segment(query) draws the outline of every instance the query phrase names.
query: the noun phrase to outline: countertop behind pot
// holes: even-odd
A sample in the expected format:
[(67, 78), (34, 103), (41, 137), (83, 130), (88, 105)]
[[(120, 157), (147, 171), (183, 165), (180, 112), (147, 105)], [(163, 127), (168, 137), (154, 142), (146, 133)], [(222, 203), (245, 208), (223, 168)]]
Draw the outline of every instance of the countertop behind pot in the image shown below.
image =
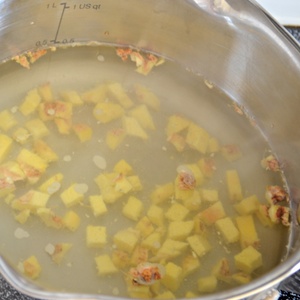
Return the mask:
[[(24, 295), (15, 290), (0, 274), (0, 299), (3, 300), (43, 300), (41, 299), (35, 299)], [(288, 278), (280, 284), (279, 289), (286, 291), (295, 293), (300, 294), (300, 271)], [(291, 35), (300, 43), (300, 27), (286, 27), (286, 28)], [(282, 295), (278, 300), (291, 299), (293, 298), (287, 298), (287, 296), (286, 295)], [(296, 295), (295, 295), (293, 299), (300, 299), (300, 296)]]

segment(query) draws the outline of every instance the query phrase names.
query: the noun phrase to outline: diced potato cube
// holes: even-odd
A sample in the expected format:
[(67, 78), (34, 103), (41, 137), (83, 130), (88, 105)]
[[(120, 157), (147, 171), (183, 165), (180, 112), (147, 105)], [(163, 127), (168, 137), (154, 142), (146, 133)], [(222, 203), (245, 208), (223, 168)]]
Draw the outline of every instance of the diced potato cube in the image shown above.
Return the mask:
[(164, 292), (163, 292), (157, 295), (154, 299), (176, 299), (176, 296), (170, 291), (166, 291)]
[(64, 227), (64, 224), (63, 219), (56, 215), (50, 208), (42, 207), (43, 208), (38, 208), (36, 212), (39, 217), (46, 226), (49, 227), (57, 229), (60, 229)]
[(269, 209), (267, 205), (258, 204), (258, 209), (255, 214), (263, 226), (268, 227), (273, 227), (274, 225), (275, 224), (271, 221), (268, 210)]
[(228, 192), (229, 197), (230, 201), (235, 202), (239, 201), (243, 199), (241, 183), (240, 182), (240, 178), (238, 173), (237, 170), (227, 170), (226, 173), (226, 180)]
[(153, 93), (148, 89), (146, 87), (139, 84), (137, 84), (133, 87), (135, 88), (135, 92), (137, 96), (138, 101), (139, 101), (145, 104), (149, 107), (157, 111), (160, 109), (160, 102), (156, 95)]
[(212, 275), (208, 276), (207, 276), (199, 278), (197, 282), (198, 290), (199, 292), (204, 293), (211, 293), (215, 291), (217, 287), (218, 281), (216, 277)]
[(33, 151), (43, 159), (48, 162), (53, 162), (58, 160), (59, 158), (55, 151), (44, 141), (38, 139), (33, 142)]
[(53, 262), (57, 264), (60, 264), (65, 256), (69, 251), (72, 247), (72, 244), (68, 243), (60, 243), (53, 246), (54, 248), (53, 252), (51, 254), (49, 253)]
[(42, 100), (40, 95), (39, 94), (37, 89), (31, 89), (27, 94), (21, 105), (19, 107), (19, 111), (25, 116), (27, 116), (35, 112), (37, 109), (41, 101)]
[(95, 217), (103, 215), (107, 213), (107, 208), (105, 202), (103, 201), (103, 197), (100, 195), (91, 195), (89, 198), (89, 200), (93, 213)]
[(136, 119), (132, 117), (128, 117), (124, 116), (122, 119), (122, 124), (127, 134), (127, 135), (136, 137), (146, 140), (148, 139), (148, 135)]
[(236, 268), (250, 275), (253, 271), (262, 266), (263, 262), (261, 253), (251, 246), (248, 246), (248, 247), (242, 250), (241, 252), (234, 256), (234, 259)]
[(42, 102), (39, 106), (38, 110), (40, 119), (43, 121), (54, 120), (60, 120), (71, 121), (73, 113), (73, 104), (69, 102), (59, 101), (52, 101), (50, 102)]
[(132, 191), (141, 191), (143, 188), (143, 186), (141, 182), (139, 177), (135, 175), (131, 175), (133, 176), (128, 176), (127, 179), (130, 184), (132, 187)]
[(250, 275), (251, 274), (247, 274), (243, 272), (239, 272), (232, 274), (232, 280), (236, 283), (240, 285), (246, 284), (249, 283), (252, 279)]
[(175, 133), (168, 137), (167, 141), (171, 143), (175, 148), (178, 152), (183, 152), (185, 150), (186, 146), (186, 141), (185, 139), (182, 135)]
[(114, 189), (116, 192), (120, 192), (124, 194), (126, 194), (130, 192), (133, 188), (133, 187), (129, 181), (127, 177), (122, 174), (120, 174), (115, 181), (115, 184)]
[(181, 187), (183, 186), (182, 181), (182, 174), (178, 174), (175, 179), (174, 185), (174, 189), (175, 199), (178, 200), (182, 200), (183, 202), (192, 197), (195, 191), (195, 186), (191, 186), (190, 188)]
[(113, 203), (124, 195), (124, 193), (115, 190), (114, 183), (115, 179), (118, 178), (119, 174), (117, 173), (101, 173), (100, 175), (95, 178), (96, 185), (97, 184), (101, 191), (101, 194), (105, 203)]
[(72, 127), (72, 121), (70, 119), (56, 118), (55, 117), (54, 122), (55, 124), (59, 133), (63, 135), (67, 135), (70, 134)]
[(47, 84), (40, 85), (37, 90), (42, 100), (47, 102), (52, 101), (54, 99), (51, 85), (49, 83), (45, 83)]
[(187, 299), (192, 298), (196, 298), (199, 296), (197, 294), (192, 292), (193, 291), (187, 291), (185, 295), (186, 300)]
[(210, 137), (210, 136), (204, 129), (197, 125), (193, 123), (190, 123), (189, 125), (187, 134), (186, 138), (186, 142), (190, 147), (191, 148), (196, 150), (203, 154), (207, 153)]
[(30, 256), (30, 257), (23, 261), (22, 266), (23, 264), (23, 270), (25, 275), (32, 279), (36, 279), (38, 278), (40, 274), (42, 269), (40, 264), (36, 257), (34, 256)]
[(183, 200), (183, 203), (185, 207), (191, 211), (198, 211), (200, 209), (202, 201), (201, 198), (200, 194), (197, 190), (193, 190), (192, 196), (188, 198)]
[(168, 262), (166, 266), (165, 267), (165, 274), (162, 280), (163, 285), (173, 292), (177, 291), (179, 288), (181, 284), (182, 280), (182, 273), (183, 271), (181, 267), (177, 265), (172, 262)]
[(72, 103), (73, 106), (80, 106), (84, 104), (84, 103), (77, 91), (73, 90), (65, 90), (60, 93), (60, 95), (64, 101), (66, 101)]
[(9, 136), (5, 135), (0, 133), (0, 162), (4, 161), (4, 160), (7, 156), (11, 150), (12, 149), (13, 141)]
[(191, 274), (197, 271), (200, 267), (200, 263), (198, 257), (192, 256), (194, 255), (188, 255), (183, 258), (181, 265), (183, 272), (183, 277), (189, 276)]
[(141, 242), (141, 246), (142, 246), (152, 251), (152, 253), (156, 253), (161, 246), (162, 238), (162, 234), (159, 232), (155, 231), (149, 235)]
[(158, 261), (166, 259), (167, 260), (177, 257), (180, 255), (182, 255), (186, 250), (188, 245), (189, 244), (185, 242), (172, 240), (167, 238), (161, 247), (154, 258), (155, 261), (157, 259)]
[(202, 172), (197, 164), (188, 164), (186, 165), (187, 169), (191, 171), (194, 178), (196, 182), (196, 186), (198, 186), (202, 184), (204, 180), (204, 174), (203, 176)]
[(48, 109), (48, 113), (50, 113), (50, 117), (53, 113), (51, 110), (51, 104), (52, 104), (54, 112), (54, 115), (55, 119), (61, 119), (71, 122), (73, 114), (73, 105), (71, 102), (57, 101), (52, 102), (54, 103), (50, 103), (50, 112)]
[(163, 185), (157, 186), (153, 192), (151, 194), (151, 200), (153, 204), (160, 204), (167, 201), (168, 200), (174, 195), (174, 184), (171, 182)]
[(85, 92), (81, 95), (82, 100), (88, 103), (92, 103), (96, 104), (102, 102), (104, 102), (107, 98), (107, 84), (101, 84), (103, 85), (99, 85)]
[(151, 222), (156, 225), (159, 226), (163, 226), (164, 220), (164, 212), (163, 208), (160, 207), (156, 205), (151, 205), (147, 212), (147, 215)]
[(94, 107), (93, 112), (93, 114), (96, 119), (97, 120), (101, 123), (105, 124), (117, 119), (121, 118), (124, 114), (124, 109), (118, 104), (111, 102), (100, 102)]
[(130, 298), (137, 299), (151, 299), (152, 297), (151, 291), (150, 290), (150, 286), (144, 285), (134, 285), (130, 283), (127, 288), (127, 292)]
[(171, 205), (171, 206), (167, 211), (165, 214), (165, 217), (170, 221), (182, 221), (186, 218), (189, 213), (189, 210), (185, 207), (182, 205), (178, 203), (175, 203)]
[(16, 129), (12, 134), (13, 139), (17, 142), (22, 145), (26, 143), (30, 137), (31, 134), (29, 132), (26, 128), (20, 127)]
[(21, 211), (15, 216), (15, 220), (19, 222), (21, 224), (25, 224), (30, 216), (31, 212), (30, 213), (30, 209), (25, 209)]
[(129, 253), (131, 253), (137, 244), (140, 236), (140, 232), (138, 230), (131, 228), (128, 228), (121, 230), (116, 233), (113, 238), (113, 240), (118, 249), (123, 250)]
[(232, 218), (227, 217), (216, 221), (215, 225), (217, 230), (221, 233), (221, 235), (227, 244), (232, 243), (239, 241), (239, 232), (238, 230), (231, 219)]
[(212, 271), (212, 275), (216, 276), (217, 279), (224, 282), (229, 283), (231, 282), (231, 273), (228, 259), (224, 258), (222, 258), (213, 266)]
[(114, 172), (125, 175), (125, 176), (130, 175), (132, 174), (133, 170), (132, 166), (126, 161), (123, 159), (122, 159), (116, 163), (113, 169)]
[(187, 119), (181, 116), (177, 115), (173, 115), (168, 118), (168, 122), (167, 124), (166, 133), (168, 138), (175, 134), (177, 134), (186, 129), (190, 125), (190, 121)]
[(191, 248), (197, 255), (197, 256), (201, 257), (203, 256), (212, 249), (212, 247), (208, 240), (203, 236), (197, 235), (197, 234), (187, 238), (187, 242), (188, 242)]
[(92, 137), (93, 132), (92, 128), (89, 125), (82, 123), (78, 124), (74, 124), (72, 127), (73, 130), (78, 138), (79, 138), (80, 142), (85, 142), (91, 139)]
[(109, 255), (105, 254), (101, 255), (100, 255), (95, 258), (97, 269), (100, 276), (113, 274), (118, 273), (118, 270), (113, 263)]
[(148, 261), (148, 249), (141, 246), (137, 246), (134, 250), (132, 254), (130, 259), (130, 263), (132, 266), (136, 266), (142, 263), (144, 263)]
[(194, 227), (194, 221), (174, 221), (169, 223), (168, 232), (168, 238), (175, 240), (185, 240), (191, 233)]
[(107, 241), (107, 238), (106, 227), (102, 226), (94, 226), (90, 225), (86, 227), (86, 243), (88, 248), (102, 248), (106, 245)]
[(127, 252), (123, 251), (124, 250), (120, 250), (116, 249), (118, 250), (114, 250), (112, 254), (112, 258), (111, 258), (114, 265), (118, 268), (122, 269), (127, 267), (128, 265), (129, 267), (130, 258)]
[(133, 106), (134, 102), (130, 99), (125, 90), (120, 83), (114, 82), (116, 83), (109, 83), (107, 87), (109, 96), (110, 96), (119, 102), (121, 106), (122, 106), (126, 109), (127, 109)]
[(256, 195), (252, 195), (252, 196), (247, 197), (242, 200), (238, 203), (234, 205), (235, 210), (241, 215), (245, 215), (252, 214), (258, 210), (259, 202), (259, 201)]
[(240, 243), (242, 248), (245, 248), (249, 246), (258, 247), (260, 243), (260, 242), (252, 215), (246, 215), (244, 216), (240, 216), (236, 217), (236, 219), (237, 227), (240, 233)]
[(49, 135), (49, 131), (44, 122), (37, 118), (38, 119), (33, 119), (25, 123), (25, 126), (26, 128), (30, 133), (34, 139), (42, 138), (43, 137)]
[(17, 121), (12, 113), (7, 110), (4, 110), (0, 112), (0, 129), (4, 130), (2, 131), (6, 131), (8, 130), (17, 124)]
[(26, 166), (28, 166), (40, 172), (40, 173), (44, 173), (47, 169), (48, 165), (47, 161), (42, 158), (38, 155), (24, 148), (20, 151), (20, 152), (17, 157), (17, 161), (20, 165), (20, 166), (28, 178), (36, 174), (30, 174), (30, 170), (27, 170)]
[(51, 195), (55, 193), (60, 189), (62, 180), (63, 180), (64, 176), (62, 173), (57, 173), (41, 184), (38, 189), (42, 192), (47, 193)]
[(49, 195), (35, 190), (29, 190), (29, 191), (20, 197), (16, 199), (11, 202), (11, 207), (16, 210), (20, 210), (21, 211), (29, 209), (31, 212), (36, 213), (37, 209), (41, 208), (45, 208), (49, 199)]
[(135, 228), (136, 229), (140, 231), (142, 237), (146, 237), (150, 235), (154, 230), (154, 227), (150, 220), (147, 216), (145, 216), (140, 219)]
[(116, 128), (118, 129), (112, 129), (107, 131), (105, 141), (110, 150), (114, 150), (123, 142), (126, 136), (126, 132), (125, 129), (121, 128)]
[(61, 198), (65, 206), (65, 207), (69, 208), (82, 202), (84, 198), (84, 194), (79, 184), (72, 184), (70, 187), (65, 190), (60, 194), (60, 198)]
[(75, 212), (71, 210), (70, 210), (66, 212), (63, 218), (63, 221), (66, 228), (73, 232), (74, 232), (79, 228), (81, 220), (78, 214)]
[(221, 147), (221, 153), (226, 160), (230, 162), (234, 161), (239, 159), (242, 155), (240, 148), (236, 145), (225, 145)]
[(210, 203), (214, 203), (218, 201), (219, 201), (219, 194), (218, 190), (214, 189), (201, 189), (201, 194), (203, 201)]
[(142, 104), (135, 107), (131, 110), (129, 112), (129, 116), (130, 116), (136, 119), (144, 129), (146, 129), (155, 130), (155, 126), (153, 120), (153, 119), (146, 105)]
[(140, 217), (144, 207), (142, 202), (140, 200), (133, 196), (130, 196), (127, 202), (123, 208), (122, 211), (123, 215), (130, 219), (134, 221), (137, 221)]
[(209, 207), (199, 213), (199, 215), (201, 219), (204, 223), (205, 224), (209, 226), (214, 224), (216, 221), (221, 219), (225, 217), (226, 215), (223, 205), (220, 201), (217, 201), (217, 202), (213, 204)]
[(22, 181), (27, 177), (25, 175), (18, 163), (14, 161), (7, 161), (1, 165), (0, 166), (0, 179), (2, 176), (5, 180), (6, 179), (11, 182)]

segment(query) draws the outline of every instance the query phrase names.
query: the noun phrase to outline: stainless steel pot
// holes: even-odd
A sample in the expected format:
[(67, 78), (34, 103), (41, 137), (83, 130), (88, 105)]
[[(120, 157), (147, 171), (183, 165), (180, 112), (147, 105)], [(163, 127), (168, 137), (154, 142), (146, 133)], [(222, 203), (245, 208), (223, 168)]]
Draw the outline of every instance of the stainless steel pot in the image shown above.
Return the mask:
[[(177, 62), (193, 72), (199, 74), (224, 91), (235, 101), (247, 110), (272, 146), (281, 161), (285, 162), (283, 169), (291, 194), (291, 204), (293, 221), (290, 240), (288, 258), (266, 275), (246, 285), (220, 293), (201, 297), (202, 300), (233, 299), (242, 299), (261, 292), (275, 285), (300, 268), (300, 229), (298, 223), (300, 219), (299, 203), (300, 199), (300, 163), (300, 139), (299, 122), (300, 100), (300, 48), (284, 29), (279, 25), (253, 1), (241, 0), (129, 0), (125, 1), (99, 0), (84, 2), (77, 0), (62, 2), (58, 0), (46, 1), (18, 0), (14, 1), (1, 1), (0, 6), (0, 61), (5, 61), (16, 55), (42, 48), (70, 46), (77, 44), (108, 44), (124, 46), (132, 46), (159, 54)], [(50, 292), (31, 284), (22, 278), (1, 258), (0, 269), (5, 278), (21, 291), (34, 297), (46, 299), (104, 299), (109, 297), (98, 297), (91, 295), (75, 295)]]

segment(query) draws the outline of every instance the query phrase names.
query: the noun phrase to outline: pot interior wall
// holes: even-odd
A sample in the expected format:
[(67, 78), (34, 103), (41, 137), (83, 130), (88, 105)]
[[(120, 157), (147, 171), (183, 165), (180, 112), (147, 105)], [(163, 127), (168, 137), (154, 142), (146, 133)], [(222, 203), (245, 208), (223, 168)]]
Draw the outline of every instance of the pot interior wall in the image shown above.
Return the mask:
[[(261, 133), (270, 144), (282, 164), (284, 176), (287, 182), (291, 196), (291, 206), (293, 210), (293, 224), (289, 244), (290, 253), (285, 266), (281, 265), (267, 278), (249, 285), (245, 292), (267, 285), (269, 281), (276, 280), (288, 272), (299, 260), (300, 234), (296, 220), (300, 194), (299, 190), (300, 158), (300, 133), (298, 129), (298, 120), (300, 85), (300, 63), (299, 48), (290, 42), (280, 27), (248, 1), (182, 1), (178, 0), (168, 1), (119, 1), (103, 0), (99, 3), (94, 1), (90, 6), (77, 1), (64, 4), (59, 1), (41, 4), (31, 1), (19, 3), (2, 4), (1, 10), (5, 12), (0, 19), (3, 25), (0, 34), (2, 42), (0, 46), (0, 60), (7, 60), (14, 56), (39, 47), (43, 48), (90, 44), (128, 46), (136, 47), (165, 57), (214, 85), (227, 96), (241, 106), (257, 125)], [(50, 76), (56, 77), (57, 82), (65, 80), (64, 74), (73, 69), (72, 62), (63, 62), (63, 56), (51, 62), (51, 53), (48, 59), (49, 67), (42, 67), (46, 78)], [(23, 69), (21, 76), (28, 76), (34, 82), (40, 81), (39, 62), (30, 71)], [(19, 94), (24, 93), (26, 81), (18, 84)], [(82, 73), (76, 76), (78, 83), (86, 76)], [(241, 291), (234, 292), (226, 296), (237, 296)], [(56, 72), (50, 64), (56, 65)], [(82, 57), (83, 68), (85, 61)]]

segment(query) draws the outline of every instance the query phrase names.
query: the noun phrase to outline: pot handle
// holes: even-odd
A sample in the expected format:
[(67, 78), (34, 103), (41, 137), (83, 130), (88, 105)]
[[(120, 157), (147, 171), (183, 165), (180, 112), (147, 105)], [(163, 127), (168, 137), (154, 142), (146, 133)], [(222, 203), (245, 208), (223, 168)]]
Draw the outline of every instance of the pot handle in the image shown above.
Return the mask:
[(297, 294), (293, 292), (285, 291), (281, 290), (279, 291), (280, 295), (278, 299), (279, 300), (300, 300), (300, 294)]
[(261, 293), (257, 295), (253, 298), (250, 299), (252, 300), (300, 300), (300, 294), (295, 293), (293, 292), (281, 290), (278, 290), (273, 288), (267, 291)]

